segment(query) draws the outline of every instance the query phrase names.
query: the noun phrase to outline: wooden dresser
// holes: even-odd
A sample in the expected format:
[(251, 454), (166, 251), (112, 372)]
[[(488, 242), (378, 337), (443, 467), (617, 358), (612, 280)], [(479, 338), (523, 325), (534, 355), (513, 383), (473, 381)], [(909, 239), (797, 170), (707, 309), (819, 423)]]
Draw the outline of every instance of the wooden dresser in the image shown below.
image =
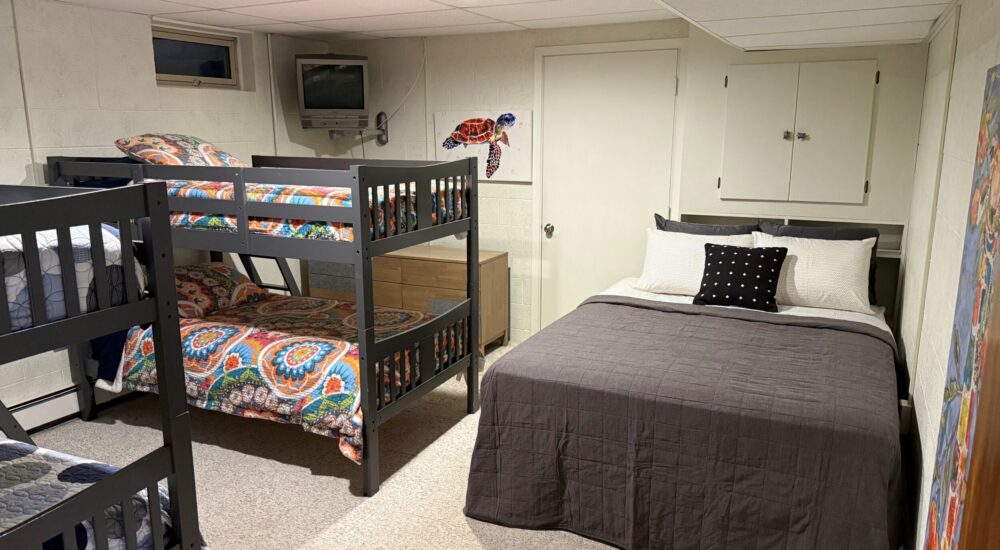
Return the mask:
[[(457, 302), (466, 298), (466, 249), (441, 246), (415, 246), (375, 258), (373, 262), (373, 288), (375, 305), (437, 313), (448, 310)], [(481, 352), (486, 345), (496, 342), (505, 345), (509, 342), (509, 281), (508, 256), (506, 252), (480, 250), (480, 342)], [(307, 293), (312, 296), (345, 300), (354, 300), (353, 266), (312, 261), (305, 266), (303, 276)]]

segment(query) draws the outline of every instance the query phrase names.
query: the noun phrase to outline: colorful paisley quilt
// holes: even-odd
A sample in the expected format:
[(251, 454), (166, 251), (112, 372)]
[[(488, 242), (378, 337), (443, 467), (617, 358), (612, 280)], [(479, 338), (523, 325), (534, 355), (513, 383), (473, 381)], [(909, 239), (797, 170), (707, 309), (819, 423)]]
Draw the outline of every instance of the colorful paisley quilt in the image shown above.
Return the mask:
[[(343, 188), (247, 183), (246, 196), (248, 202), (276, 203), (341, 207), (351, 207), (350, 189)], [(253, 234), (294, 238), (346, 241), (353, 241), (353, 229), (348, 223), (252, 217), (248, 221), (248, 231)], [(372, 210), (372, 219), (378, 221), (371, 229), (373, 237), (395, 236), (399, 230), (417, 228), (416, 195), (415, 187), (411, 187), (407, 200), (398, 201), (394, 189), (390, 189), (387, 214), (384, 193), (378, 190), (377, 201), (370, 197), (370, 201), (378, 206)], [(234, 200), (233, 184), (225, 182), (187, 181), (173, 180), (168, 182), (168, 196), (202, 199)], [(209, 213), (172, 212), (171, 225), (178, 228), (238, 232), (236, 216)], [(463, 196), (456, 188), (443, 185), (436, 191), (437, 202), (431, 215), (433, 223), (461, 219), (463, 212)], [(397, 208), (397, 202), (402, 202), (405, 207)]]
[[(362, 456), (362, 421), (355, 303), (315, 298), (271, 295), (268, 299), (220, 310), (203, 318), (180, 320), (182, 348), (188, 401), (192, 406), (247, 417), (301, 425), (305, 431), (338, 438), (341, 453), (358, 463)], [(157, 392), (154, 349), (151, 328), (133, 327), (129, 333), (120, 371), (124, 389)], [(419, 312), (376, 307), (376, 338), (381, 339), (409, 330), (434, 316)], [(403, 373), (391, 380), (388, 369), (384, 370), (384, 401), (391, 399), (390, 388), (408, 382), (418, 356), (415, 349), (405, 354)]]

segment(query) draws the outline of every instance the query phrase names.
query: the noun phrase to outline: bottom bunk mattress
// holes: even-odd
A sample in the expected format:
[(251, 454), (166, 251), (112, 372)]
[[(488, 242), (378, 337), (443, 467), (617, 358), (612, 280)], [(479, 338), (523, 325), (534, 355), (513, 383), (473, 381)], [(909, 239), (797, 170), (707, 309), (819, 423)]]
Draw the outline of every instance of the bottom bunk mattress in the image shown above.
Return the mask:
[(625, 548), (800, 548), (897, 549), (901, 543), (904, 494), (896, 386), (898, 364), (891, 333), (861, 322), (759, 312), (746, 309), (667, 303), (622, 296), (596, 296), (511, 351), (486, 372), (482, 384), (482, 412), (471, 465), (465, 513), (472, 518), (520, 528), (563, 529)]
[[(8, 439), (0, 439), (0, 469), (3, 482), (0, 486), (0, 532), (7, 531), (79, 493), (117, 471), (114, 467)], [(136, 522), (138, 549), (154, 549), (147, 494), (144, 490), (131, 497)], [(106, 531), (110, 539), (107, 546), (110, 550), (126, 549), (122, 510), (119, 504), (105, 510), (101, 518), (106, 524)], [(160, 512), (167, 538), (165, 548), (172, 545), (170, 529), (171, 522), (169, 493), (165, 487), (158, 487)], [(94, 530), (90, 520), (77, 525), (75, 531), (78, 550), (95, 548)], [(60, 535), (42, 544), (43, 550), (66, 550)]]
[[(356, 463), (362, 460), (363, 427), (355, 303), (317, 298), (270, 295), (266, 300), (223, 309), (202, 318), (180, 319), (182, 347), (188, 402), (195, 407), (247, 417), (301, 425), (305, 431), (338, 438), (341, 452)], [(154, 348), (151, 329), (136, 327), (130, 331), (115, 389), (157, 392)], [(375, 307), (376, 338), (383, 339), (411, 329), (433, 318), (430, 313)], [(395, 359), (405, 367), (399, 372), (391, 373), (388, 364), (383, 365), (383, 402), (390, 402), (393, 393), (390, 389), (409, 382), (421, 372), (417, 346)], [(440, 334), (435, 340), (437, 361), (446, 360), (449, 352), (462, 353), (454, 334)]]

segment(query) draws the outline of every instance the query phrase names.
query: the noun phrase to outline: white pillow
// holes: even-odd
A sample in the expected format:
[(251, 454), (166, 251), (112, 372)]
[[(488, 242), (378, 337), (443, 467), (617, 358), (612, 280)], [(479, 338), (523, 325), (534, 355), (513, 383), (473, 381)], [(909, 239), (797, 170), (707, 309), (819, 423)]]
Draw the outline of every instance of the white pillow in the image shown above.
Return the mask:
[(647, 229), (647, 245), (643, 271), (635, 286), (639, 289), (655, 293), (694, 296), (700, 288), (705, 266), (705, 243), (746, 247), (752, 246), (753, 238), (750, 234), (725, 236), (717, 235), (698, 235), (652, 229)]
[(830, 240), (777, 236), (759, 232), (753, 232), (754, 247), (786, 247), (788, 252), (780, 271), (776, 297), (779, 304), (841, 310), (865, 313), (872, 313), (868, 290), (870, 261), (875, 238), (860, 240)]

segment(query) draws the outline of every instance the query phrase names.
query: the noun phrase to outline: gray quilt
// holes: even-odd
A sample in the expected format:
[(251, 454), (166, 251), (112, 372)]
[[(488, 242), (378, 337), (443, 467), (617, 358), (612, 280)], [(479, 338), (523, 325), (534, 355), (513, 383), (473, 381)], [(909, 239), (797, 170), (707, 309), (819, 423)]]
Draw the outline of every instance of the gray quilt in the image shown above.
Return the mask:
[(511, 351), (486, 372), (482, 385), (482, 413), (471, 466), (465, 513), (476, 519), (522, 528), (564, 529), (624, 548), (662, 548), (897, 549), (902, 539), (903, 484), (897, 405), (895, 348), (891, 335), (875, 327), (851, 322), (770, 314), (742, 309), (670, 304), (623, 297), (597, 296)]

